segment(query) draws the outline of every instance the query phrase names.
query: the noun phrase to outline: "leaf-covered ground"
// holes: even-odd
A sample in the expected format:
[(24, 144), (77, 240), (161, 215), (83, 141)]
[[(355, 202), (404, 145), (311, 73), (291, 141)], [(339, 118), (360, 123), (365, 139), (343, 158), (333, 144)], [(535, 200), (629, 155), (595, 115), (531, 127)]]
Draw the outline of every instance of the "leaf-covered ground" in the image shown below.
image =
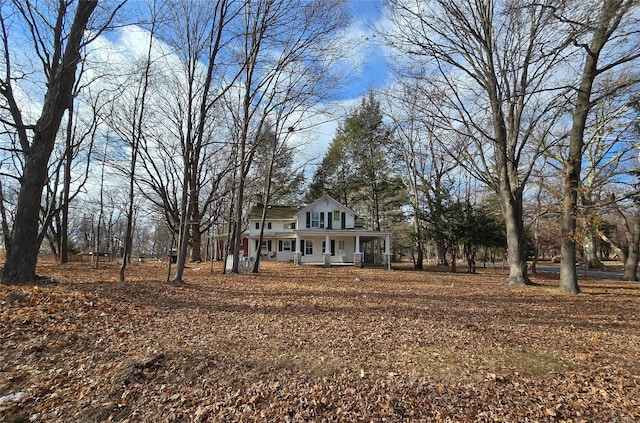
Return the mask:
[(534, 278), (538, 287), (514, 288), (499, 285), (506, 275), (487, 269), (476, 275), (372, 269), (299, 267), (266, 263), (260, 274), (223, 275), (209, 273), (209, 264), (191, 265), (185, 274), (187, 283), (179, 286), (166, 283), (167, 266), (157, 262), (131, 265), (128, 283), (117, 283), (117, 266), (112, 264), (95, 271), (87, 262), (64, 265), (42, 264), (38, 272), (55, 278), (55, 283), (24, 287), (0, 285), (0, 422), (59, 422), (323, 421), (509, 421), (640, 422), (640, 284), (597, 280), (581, 281), (582, 295), (572, 296), (560, 293), (552, 276)]

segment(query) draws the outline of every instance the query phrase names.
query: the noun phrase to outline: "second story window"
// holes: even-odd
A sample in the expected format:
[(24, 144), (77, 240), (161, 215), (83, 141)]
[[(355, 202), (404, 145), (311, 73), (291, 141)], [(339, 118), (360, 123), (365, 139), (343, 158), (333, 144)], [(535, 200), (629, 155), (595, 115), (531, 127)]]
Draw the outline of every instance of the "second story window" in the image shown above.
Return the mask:
[(257, 222), (255, 224), (255, 229), (258, 230), (260, 229), (260, 224), (261, 223)]
[(320, 225), (321, 220), (320, 219), (320, 213), (318, 212), (312, 212), (311, 215), (311, 227), (314, 228), (318, 228), (322, 227)]
[(271, 222), (267, 222), (267, 229), (270, 230), (272, 229), (272, 224)]
[(325, 212), (306, 212), (306, 228), (325, 228)]

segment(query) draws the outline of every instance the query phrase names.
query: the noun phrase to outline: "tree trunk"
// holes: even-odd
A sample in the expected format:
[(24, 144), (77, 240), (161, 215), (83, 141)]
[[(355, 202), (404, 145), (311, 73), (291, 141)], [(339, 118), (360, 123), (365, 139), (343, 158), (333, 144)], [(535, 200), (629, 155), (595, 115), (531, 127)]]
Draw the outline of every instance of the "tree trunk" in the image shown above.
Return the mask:
[(502, 187), (500, 198), (500, 202), (506, 226), (507, 240), (507, 262), (509, 266), (509, 276), (505, 283), (507, 285), (527, 285), (531, 284), (527, 272), (527, 264), (525, 250), (525, 232), (522, 213), (522, 199), (519, 189), (513, 195), (509, 189)]
[[(152, 19), (152, 24), (144, 69), (140, 96), (135, 98), (132, 121), (131, 142), (131, 155), (129, 175), (128, 198), (124, 247), (121, 264), (119, 271), (119, 276), (120, 282), (125, 282), (125, 277), (126, 269), (131, 257), (133, 242), (134, 218), (135, 182), (136, 170), (141, 139), (143, 138), (143, 124), (145, 117), (145, 110), (149, 81), (152, 56), (153, 39), (155, 34), (155, 19)], [(139, 110), (135, 105), (140, 104)]]
[(5, 251), (9, 251), (11, 248), (11, 230), (9, 229), (9, 225), (7, 213), (5, 206), (4, 190), (2, 184), (1, 177), (0, 179), (0, 214), (2, 233), (3, 240), (5, 248)]
[(457, 250), (458, 246), (456, 245), (450, 249), (451, 255), (451, 271), (452, 273), (456, 273), (457, 267)]
[(183, 276), (186, 263), (186, 258), (188, 247), (189, 233), (188, 216), (183, 216), (181, 220), (180, 225), (178, 237), (178, 247), (176, 265), (176, 272), (171, 282), (179, 284), (183, 282)]
[(589, 219), (590, 221), (587, 228), (585, 228), (584, 243), (584, 258), (589, 268), (599, 269), (603, 268), (603, 264), (598, 256), (596, 248), (596, 239), (592, 222), (591, 223), (592, 219)]
[(415, 244), (417, 253), (416, 261), (414, 265), (414, 270), (423, 270), (424, 266), (423, 262), (424, 260), (424, 245), (422, 241), (421, 240), (417, 240)]
[(417, 258), (414, 264), (414, 270), (423, 270), (424, 266), (424, 253), (425, 247), (424, 236), (420, 219), (420, 202), (418, 190), (417, 174), (418, 172), (417, 168), (414, 163), (414, 152), (412, 148), (410, 155), (413, 157), (406, 157), (410, 154), (405, 153), (405, 162), (409, 163), (410, 175), (409, 184), (412, 196), (412, 205), (414, 218), (413, 222), (415, 241), (415, 246), (417, 253)]
[[(236, 192), (235, 225), (233, 239), (233, 262), (231, 272), (233, 274), (239, 274), (240, 250), (242, 243), (242, 219), (245, 182), (245, 177), (244, 173), (245, 165), (245, 161), (243, 157), (241, 157), (240, 164), (240, 176)], [(240, 154), (244, 157), (245, 151), (243, 147)]]
[[(37, 259), (40, 245), (38, 239), (39, 216), (42, 192), (48, 173), (48, 163), (64, 113), (70, 106), (77, 65), (80, 60), (80, 48), (89, 17), (97, 6), (97, 2), (78, 2), (61, 63), (55, 63), (49, 74), (49, 79), (41, 113), (35, 127), (31, 145), (24, 153), (24, 166), (21, 180), (11, 244), (3, 271), (2, 279), (4, 283), (25, 284), (35, 280)], [(60, 23), (66, 11), (66, 7), (62, 6), (58, 13)], [(54, 40), (58, 46), (63, 40)]]
[(190, 261), (196, 263), (202, 262), (202, 234), (200, 230), (200, 225), (198, 219), (198, 223), (191, 223), (191, 257)]
[(640, 244), (640, 223), (639, 216), (635, 215), (632, 219), (633, 219), (630, 229), (627, 225), (626, 230), (626, 237), (628, 241), (628, 251), (624, 263), (624, 273), (621, 279), (627, 281), (638, 281), (637, 273), (637, 269), (640, 258), (639, 256)]
[(532, 262), (529, 268), (530, 273), (534, 275), (538, 274), (537, 273), (537, 266), (538, 260), (540, 253), (540, 245), (539, 236), (537, 230), (537, 222), (536, 224), (536, 230), (534, 234), (534, 255), (532, 259)]
[(178, 235), (178, 247), (176, 265), (176, 272), (171, 282), (179, 284), (183, 282), (183, 276), (186, 263), (186, 258), (188, 250), (189, 237), (190, 227), (189, 222), (191, 209), (190, 208), (190, 191), (186, 189), (189, 177), (188, 170), (185, 169), (185, 173), (183, 181), (183, 186), (182, 201)]
[(71, 177), (71, 170), (73, 158), (73, 141), (72, 143), (73, 132), (74, 104), (72, 99), (69, 108), (68, 119), (67, 124), (66, 143), (63, 184), (61, 219), (59, 238), (59, 260), (62, 265), (68, 262), (68, 230), (69, 208), (70, 195)]
[[(575, 239), (576, 231), (577, 199), (577, 189), (579, 182), (580, 164), (569, 165), (570, 159), (565, 177), (564, 186), (564, 198), (562, 204), (561, 229), (561, 252), (560, 275), (560, 281), (559, 285), (562, 290), (575, 294), (580, 292), (577, 280), (576, 260), (577, 260)], [(577, 165), (578, 170), (574, 170)]]
[(438, 263), (438, 266), (441, 266), (448, 267), (449, 265), (446, 255), (447, 250), (445, 244), (444, 246), (444, 241), (436, 241), (436, 251)]
[(622, 2), (618, 0), (605, 0), (602, 4), (600, 13), (596, 20), (592, 38), (585, 56), (585, 61), (577, 94), (569, 142), (569, 154), (565, 166), (564, 197), (562, 207), (561, 266), (559, 287), (565, 291), (576, 294), (580, 292), (575, 265), (576, 261), (576, 243), (577, 193), (579, 188), (582, 158), (584, 146), (584, 134), (587, 118), (591, 107), (590, 100), (594, 81), (599, 73), (598, 66), (599, 55), (628, 9), (630, 3), (621, 8)]
[[(128, 197), (125, 235), (124, 242), (124, 246), (121, 259), (121, 265), (119, 269), (119, 278), (120, 282), (125, 282), (125, 276), (126, 268), (130, 258), (132, 247), (134, 210), (133, 206), (134, 198), (134, 176), (133, 174), (135, 166), (135, 158), (133, 158), (131, 164), (132, 165), (131, 170), (132, 174), (130, 175)], [(134, 157), (137, 153), (133, 153)]]
[[(108, 134), (104, 145), (103, 161), (101, 165), (100, 183), (99, 200), (99, 208), (97, 226), (95, 232), (93, 251), (93, 255), (92, 258), (95, 259), (95, 268), (98, 269), (99, 265), (99, 252), (101, 252), (100, 244), (102, 223), (104, 216), (104, 189), (105, 175), (106, 157), (109, 140)], [(108, 228), (111, 228), (111, 222), (112, 216), (110, 216)], [(108, 247), (103, 250), (108, 252)], [(110, 239), (109, 234), (106, 239)]]
[(261, 258), (261, 250), (262, 244), (264, 237), (264, 229), (266, 217), (267, 203), (263, 204), (263, 209), (261, 218), (261, 222), (259, 238), (257, 246), (255, 259), (252, 270), (252, 273), (259, 273), (260, 264)]
[(522, 223), (522, 218), (518, 217), (514, 215), (507, 217), (507, 226), (512, 226), (511, 230), (507, 229), (507, 262), (509, 266), (509, 277), (505, 283), (508, 285), (527, 285), (531, 284), (527, 272), (527, 263), (524, 250), (524, 231)]
[(629, 246), (629, 250), (626, 259), (624, 263), (624, 271), (623, 275), (621, 279), (627, 281), (638, 281), (637, 272), (638, 264), (640, 259), (639, 254), (640, 226), (637, 222), (634, 226), (634, 240), (633, 244)]
[[(34, 142), (39, 141), (37, 145), (41, 147), (37, 152), (35, 147), (25, 159), (23, 176), (21, 180), (15, 219), (12, 235), (11, 247), (8, 252), (3, 274), (3, 281), (7, 283), (22, 284), (29, 283), (37, 279), (35, 271), (39, 249), (38, 241), (38, 222), (42, 193), (47, 174), (47, 164), (55, 136), (51, 136), (51, 142), (46, 142), (52, 146), (41, 146), (45, 142), (40, 140), (44, 135), (36, 134)], [(41, 148), (49, 149), (43, 151)]]

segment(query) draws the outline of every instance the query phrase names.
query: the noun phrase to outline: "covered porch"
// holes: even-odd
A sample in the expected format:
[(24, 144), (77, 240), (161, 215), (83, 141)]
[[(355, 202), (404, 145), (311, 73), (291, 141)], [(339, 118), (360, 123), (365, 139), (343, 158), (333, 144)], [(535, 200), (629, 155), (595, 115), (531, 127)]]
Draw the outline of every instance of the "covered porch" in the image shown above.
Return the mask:
[(357, 230), (307, 230), (296, 230), (296, 249), (293, 254), (293, 260), (295, 265), (310, 264), (321, 265), (328, 267), (335, 265), (352, 265), (358, 267), (362, 267), (366, 265), (379, 265), (390, 269), (390, 232), (384, 232)]

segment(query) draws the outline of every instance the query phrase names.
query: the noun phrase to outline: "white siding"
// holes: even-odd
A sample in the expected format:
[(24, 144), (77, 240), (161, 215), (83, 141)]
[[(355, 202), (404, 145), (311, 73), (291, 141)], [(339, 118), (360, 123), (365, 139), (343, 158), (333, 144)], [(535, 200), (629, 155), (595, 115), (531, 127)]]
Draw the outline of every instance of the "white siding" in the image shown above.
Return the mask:
[[(307, 218), (309, 215), (311, 220), (314, 213), (318, 213), (324, 218), (321, 228), (328, 229), (330, 224), (332, 229), (354, 229), (355, 217), (353, 213), (343, 207), (338, 206), (333, 203), (327, 204), (323, 203), (316, 205), (312, 208), (306, 209), (298, 213), (298, 229), (303, 230), (307, 228), (312, 229), (319, 229), (319, 228), (311, 226), (311, 222), (307, 227)], [(334, 220), (334, 211), (338, 211), (339, 216), (339, 220)], [(342, 225), (342, 219), (344, 215), (345, 223), (344, 228)], [(331, 225), (329, 222), (331, 219)]]

